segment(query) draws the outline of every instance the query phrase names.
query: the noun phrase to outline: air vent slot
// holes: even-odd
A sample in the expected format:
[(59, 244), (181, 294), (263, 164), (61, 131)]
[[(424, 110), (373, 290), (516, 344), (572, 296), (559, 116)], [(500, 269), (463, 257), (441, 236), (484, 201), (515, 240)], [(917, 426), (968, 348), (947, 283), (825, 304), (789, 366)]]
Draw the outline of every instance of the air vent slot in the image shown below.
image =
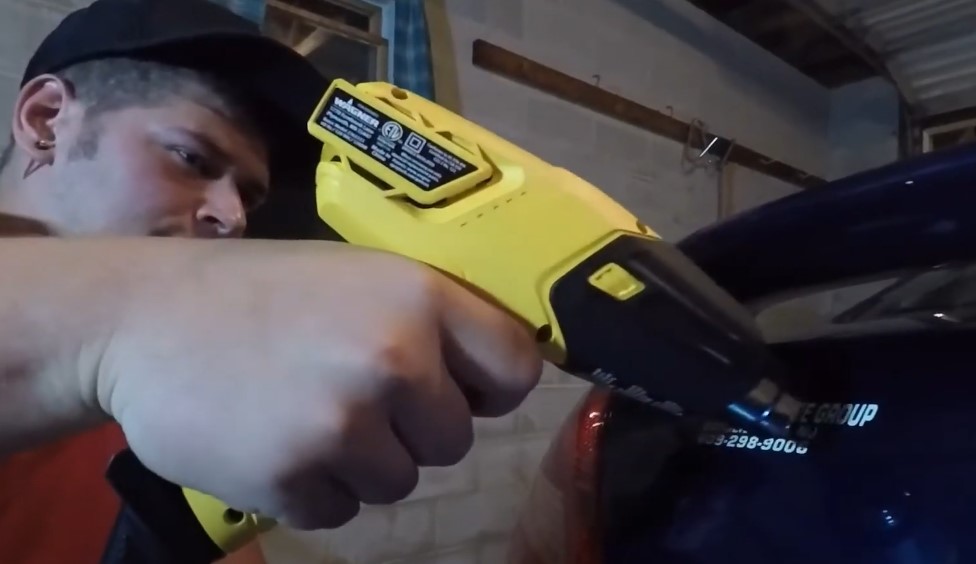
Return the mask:
[(354, 172), (373, 184), (381, 190), (384, 191), (389, 191), (395, 188), (361, 166), (350, 160), (349, 163), (351, 168)]

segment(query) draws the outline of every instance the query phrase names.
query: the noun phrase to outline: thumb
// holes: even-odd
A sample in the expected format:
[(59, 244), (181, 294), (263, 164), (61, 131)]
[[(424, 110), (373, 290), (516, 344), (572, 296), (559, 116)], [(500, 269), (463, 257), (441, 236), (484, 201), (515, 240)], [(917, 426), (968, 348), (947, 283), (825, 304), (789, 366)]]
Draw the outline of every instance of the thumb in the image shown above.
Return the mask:
[(515, 409), (538, 383), (542, 373), (543, 363), (532, 332), (509, 313), (481, 298), (452, 280), (445, 280), (444, 289), (441, 293), (442, 352), (449, 372), (467, 396), (474, 415), (491, 417), (503, 415)]

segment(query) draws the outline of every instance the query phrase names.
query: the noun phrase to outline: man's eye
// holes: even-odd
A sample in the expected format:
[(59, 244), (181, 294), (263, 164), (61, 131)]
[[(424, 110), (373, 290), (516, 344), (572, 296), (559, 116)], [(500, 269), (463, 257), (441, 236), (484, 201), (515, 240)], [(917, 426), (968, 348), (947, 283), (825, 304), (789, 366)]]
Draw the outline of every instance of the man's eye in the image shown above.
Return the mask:
[(201, 155), (188, 149), (181, 147), (174, 147), (170, 150), (185, 164), (202, 173), (206, 173), (207, 169), (207, 164), (205, 158)]

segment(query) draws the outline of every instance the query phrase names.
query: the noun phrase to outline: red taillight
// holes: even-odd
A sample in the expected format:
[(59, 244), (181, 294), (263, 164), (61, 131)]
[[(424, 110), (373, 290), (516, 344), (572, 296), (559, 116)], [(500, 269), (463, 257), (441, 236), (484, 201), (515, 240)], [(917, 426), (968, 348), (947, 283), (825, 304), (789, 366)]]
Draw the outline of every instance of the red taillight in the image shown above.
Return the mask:
[(592, 389), (569, 415), (544, 458), (513, 536), (512, 550), (509, 560), (509, 564), (598, 564), (602, 561), (599, 516), (597, 464), (609, 395), (602, 389)]

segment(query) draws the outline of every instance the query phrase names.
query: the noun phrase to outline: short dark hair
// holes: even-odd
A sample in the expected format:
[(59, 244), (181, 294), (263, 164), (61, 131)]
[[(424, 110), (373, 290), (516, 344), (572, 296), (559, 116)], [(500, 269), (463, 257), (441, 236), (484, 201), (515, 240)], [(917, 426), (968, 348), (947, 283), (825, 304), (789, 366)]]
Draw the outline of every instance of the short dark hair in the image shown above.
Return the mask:
[[(215, 76), (202, 71), (151, 61), (119, 57), (110, 57), (76, 64), (54, 74), (72, 85), (74, 94), (86, 108), (84, 118), (89, 126), (72, 152), (73, 156), (92, 156), (97, 152), (99, 135), (97, 119), (106, 113), (131, 107), (152, 107), (176, 98), (186, 98), (217, 111), (252, 131), (257, 131), (245, 106), (231, 89)], [(0, 156), (0, 170), (6, 167), (10, 159), (14, 144), (12, 138)]]

